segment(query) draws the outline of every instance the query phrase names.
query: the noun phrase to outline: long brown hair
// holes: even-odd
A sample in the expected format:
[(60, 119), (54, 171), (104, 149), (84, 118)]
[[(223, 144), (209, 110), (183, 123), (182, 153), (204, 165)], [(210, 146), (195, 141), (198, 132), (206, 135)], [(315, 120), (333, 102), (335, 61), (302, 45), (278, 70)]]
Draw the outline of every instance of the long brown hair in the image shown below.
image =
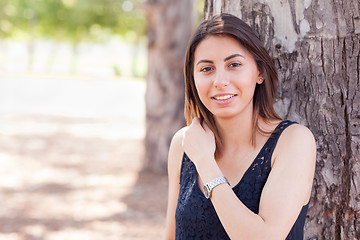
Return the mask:
[(198, 44), (208, 36), (229, 36), (234, 38), (251, 53), (264, 80), (263, 84), (257, 84), (254, 92), (253, 109), (253, 130), (251, 142), (254, 146), (256, 142), (255, 136), (257, 130), (263, 133), (267, 133), (259, 127), (258, 122), (259, 116), (267, 122), (271, 120), (282, 120), (275, 111), (273, 107), (278, 80), (277, 71), (271, 58), (254, 30), (244, 22), (235, 16), (226, 13), (222, 13), (202, 22), (193, 35), (188, 45), (185, 60), (184, 72), (185, 78), (185, 104), (184, 113), (188, 126), (194, 117), (199, 117), (201, 120), (206, 122), (215, 135), (216, 147), (216, 155), (221, 154), (223, 146), (221, 139), (220, 133), (216, 125), (215, 119), (210, 111), (202, 103), (198, 95), (193, 75), (194, 71), (194, 54)]

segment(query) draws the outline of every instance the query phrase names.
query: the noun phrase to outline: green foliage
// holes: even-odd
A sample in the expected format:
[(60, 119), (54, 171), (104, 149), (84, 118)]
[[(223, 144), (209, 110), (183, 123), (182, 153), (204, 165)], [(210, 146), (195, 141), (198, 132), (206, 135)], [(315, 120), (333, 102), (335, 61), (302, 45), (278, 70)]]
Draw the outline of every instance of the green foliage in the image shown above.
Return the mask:
[(24, 33), (54, 38), (61, 40), (68, 40), (74, 42), (81, 40), (101, 40), (101, 37), (108, 34), (116, 34), (125, 35), (130, 31), (134, 31), (141, 36), (145, 34), (145, 18), (141, 8), (142, 0), (43, 0), (0, 0), (0, 37), (10, 37), (20, 33)]

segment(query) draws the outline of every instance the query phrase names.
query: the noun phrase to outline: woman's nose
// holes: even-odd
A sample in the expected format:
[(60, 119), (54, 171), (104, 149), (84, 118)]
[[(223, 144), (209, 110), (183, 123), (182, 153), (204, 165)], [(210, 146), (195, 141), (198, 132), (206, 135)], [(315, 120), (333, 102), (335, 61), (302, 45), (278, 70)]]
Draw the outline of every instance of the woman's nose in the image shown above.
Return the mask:
[(213, 83), (215, 88), (220, 89), (225, 87), (229, 85), (229, 81), (225, 73), (223, 72), (225, 71), (218, 70), (216, 73), (215, 78)]

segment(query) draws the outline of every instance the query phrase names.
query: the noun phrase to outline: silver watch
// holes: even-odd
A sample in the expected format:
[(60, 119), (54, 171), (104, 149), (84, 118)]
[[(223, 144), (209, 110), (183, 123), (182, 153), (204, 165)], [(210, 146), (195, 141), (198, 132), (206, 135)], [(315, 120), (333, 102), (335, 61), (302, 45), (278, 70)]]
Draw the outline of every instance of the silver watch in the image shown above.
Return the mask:
[(221, 184), (226, 183), (230, 185), (226, 178), (223, 176), (219, 177), (218, 177), (209, 182), (205, 184), (203, 188), (204, 188), (204, 194), (207, 199), (209, 199), (211, 196), (212, 190), (217, 186)]

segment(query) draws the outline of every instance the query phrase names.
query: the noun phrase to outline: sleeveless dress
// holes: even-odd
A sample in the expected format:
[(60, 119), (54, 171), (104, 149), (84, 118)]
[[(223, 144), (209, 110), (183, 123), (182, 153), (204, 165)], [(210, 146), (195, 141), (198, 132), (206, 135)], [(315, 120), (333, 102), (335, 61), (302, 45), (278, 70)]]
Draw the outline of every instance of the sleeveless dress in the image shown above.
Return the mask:
[[(176, 227), (175, 240), (199, 239), (214, 240), (230, 239), (222, 225), (219, 219), (210, 199), (206, 199), (198, 185), (196, 167), (184, 152), (181, 168), (180, 183), (180, 188), (177, 206), (175, 215)], [(281, 122), (275, 129), (254, 160), (246, 171), (238, 184), (232, 188), (236, 195), (242, 202), (245, 206), (258, 215), (261, 193), (271, 170), (271, 157), (277, 142), (284, 129), (294, 123), (288, 120)], [(309, 203), (302, 208), (302, 209), (296, 221), (288, 235), (286, 240), (303, 240), (303, 230), (308, 207)]]

